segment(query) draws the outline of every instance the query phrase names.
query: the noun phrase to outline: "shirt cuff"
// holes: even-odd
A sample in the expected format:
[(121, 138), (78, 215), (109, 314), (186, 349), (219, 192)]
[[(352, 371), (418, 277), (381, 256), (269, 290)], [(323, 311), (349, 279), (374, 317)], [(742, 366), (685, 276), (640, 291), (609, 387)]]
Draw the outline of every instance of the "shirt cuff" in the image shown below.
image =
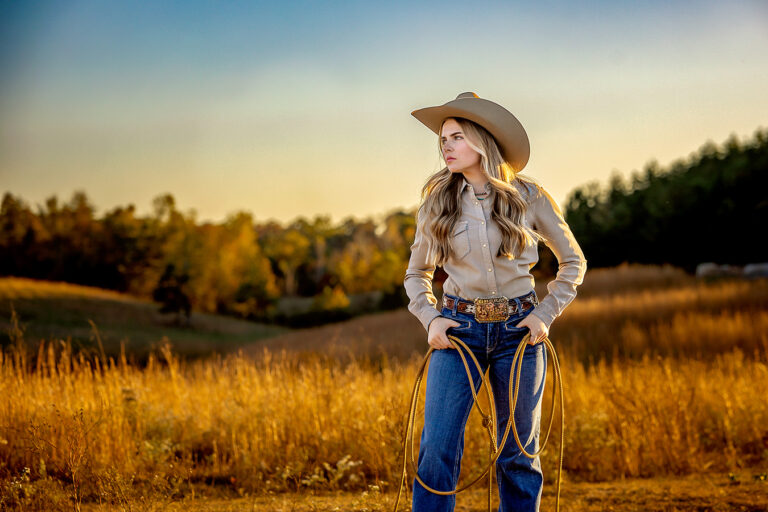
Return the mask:
[(440, 312), (434, 308), (430, 307), (422, 311), (419, 315), (419, 319), (423, 325), (426, 331), (429, 332), (429, 326), (432, 321), (436, 318), (442, 316)]
[(551, 306), (544, 302), (540, 302), (531, 312), (531, 314), (535, 315), (544, 322), (548, 330), (557, 316), (557, 313), (552, 310)]

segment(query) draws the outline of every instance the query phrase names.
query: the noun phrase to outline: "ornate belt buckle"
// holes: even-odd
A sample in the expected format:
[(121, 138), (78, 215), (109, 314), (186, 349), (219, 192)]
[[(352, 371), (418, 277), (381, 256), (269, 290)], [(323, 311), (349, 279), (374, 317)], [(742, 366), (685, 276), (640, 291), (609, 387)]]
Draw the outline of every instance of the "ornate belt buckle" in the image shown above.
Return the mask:
[(475, 317), (476, 321), (481, 323), (500, 322), (509, 319), (509, 311), (508, 307), (509, 299), (503, 296), (499, 297), (476, 298), (474, 301), (475, 309)]

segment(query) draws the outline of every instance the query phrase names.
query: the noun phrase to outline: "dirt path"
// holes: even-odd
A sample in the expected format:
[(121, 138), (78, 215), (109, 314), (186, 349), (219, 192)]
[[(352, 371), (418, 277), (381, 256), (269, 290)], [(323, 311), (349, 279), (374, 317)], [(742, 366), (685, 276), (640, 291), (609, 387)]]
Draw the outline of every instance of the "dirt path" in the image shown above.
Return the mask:
[[(768, 481), (765, 477), (768, 468), (756, 468), (737, 472), (731, 477), (726, 473), (715, 473), (672, 478), (638, 479), (600, 483), (562, 483), (559, 509), (563, 512), (616, 512), (655, 511), (674, 512), (683, 511), (710, 512), (768, 512)], [(171, 503), (158, 503), (146, 510), (197, 512), (205, 511), (218, 512), (240, 511), (263, 512), (379, 512), (392, 511), (395, 495), (370, 493), (284, 494), (280, 495), (237, 499), (193, 500)], [(485, 488), (477, 487), (458, 495), (455, 512), (487, 512)], [(541, 511), (554, 511), (556, 487), (549, 486), (544, 489)], [(401, 498), (398, 511), (405, 512), (411, 511), (409, 494)], [(87, 511), (112, 510), (108, 508), (89, 506), (82, 508)], [(499, 506), (494, 492), (493, 507)]]

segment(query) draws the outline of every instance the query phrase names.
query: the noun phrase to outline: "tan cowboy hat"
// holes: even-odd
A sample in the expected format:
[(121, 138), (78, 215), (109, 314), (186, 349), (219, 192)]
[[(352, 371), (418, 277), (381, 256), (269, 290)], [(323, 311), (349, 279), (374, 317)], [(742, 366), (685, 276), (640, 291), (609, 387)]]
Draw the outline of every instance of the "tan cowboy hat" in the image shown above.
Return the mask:
[(489, 100), (480, 98), (473, 92), (465, 92), (458, 95), (455, 100), (450, 101), (440, 106), (428, 107), (416, 110), (410, 113), (435, 133), (440, 135), (440, 128), (444, 119), (450, 117), (460, 117), (468, 119), (482, 126), (491, 133), (498, 144), (504, 158), (517, 172), (521, 171), (528, 162), (530, 154), (530, 146), (527, 134), (522, 125), (514, 115), (498, 104)]

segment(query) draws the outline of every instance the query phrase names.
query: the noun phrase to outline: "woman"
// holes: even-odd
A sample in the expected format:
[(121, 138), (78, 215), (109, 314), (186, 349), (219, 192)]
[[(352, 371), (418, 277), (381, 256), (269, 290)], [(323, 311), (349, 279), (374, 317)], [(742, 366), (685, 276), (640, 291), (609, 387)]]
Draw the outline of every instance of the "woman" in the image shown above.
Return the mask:
[[(517, 118), (501, 106), (467, 91), (444, 105), (416, 110), (412, 114), (439, 136), (439, 147), (446, 166), (429, 178), (422, 191), (415, 236), (404, 285), (410, 299), (409, 308), (428, 332), (428, 344), (434, 348), (428, 368), (423, 428), (418, 459), (418, 476), (433, 489), (449, 492), (457, 487), (464, 444), (464, 429), (474, 401), (461, 357), (448, 338), (448, 333), (459, 338), (471, 349), (485, 371), (488, 367), (497, 411), (497, 439), (502, 438), (509, 415), (509, 383), (511, 366), (516, 349), (527, 332), (532, 334), (523, 354), (520, 384), (514, 420), (521, 442), (528, 453), (538, 452), (542, 396), (546, 377), (546, 349), (543, 342), (553, 321), (576, 296), (576, 287), (583, 282), (587, 261), (552, 196), (534, 181), (520, 174), (530, 155), (528, 136)], [(501, 511), (539, 511), (543, 480), (539, 457), (525, 457), (510, 434), (496, 465)], [(538, 241), (543, 240), (559, 260), (558, 276), (547, 285), (548, 295), (539, 302), (530, 269), (538, 262)], [(414, 478), (412, 511), (417, 512), (452, 511), (455, 505), (455, 496), (430, 493)], [(439, 307), (432, 290), (432, 277), (438, 264), (448, 273)], [(482, 378), (466, 353), (476, 391)]]

